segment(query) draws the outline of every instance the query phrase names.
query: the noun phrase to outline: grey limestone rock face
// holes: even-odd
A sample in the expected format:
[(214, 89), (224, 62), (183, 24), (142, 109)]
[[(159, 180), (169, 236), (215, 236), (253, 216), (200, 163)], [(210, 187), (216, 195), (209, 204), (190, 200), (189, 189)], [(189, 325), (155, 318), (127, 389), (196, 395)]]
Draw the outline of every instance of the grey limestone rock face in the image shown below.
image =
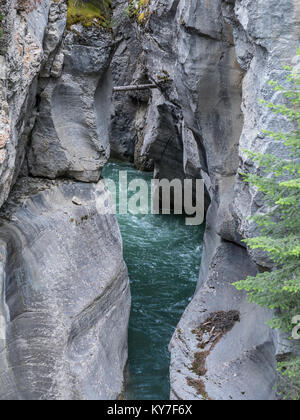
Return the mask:
[(34, 122), (32, 115), (37, 87), (37, 80), (44, 58), (44, 51), (43, 42), (46, 31), (51, 0), (46, 0), (29, 14), (16, 10), (17, 0), (10, 0), (0, 3), (1, 9), (5, 17), (2, 24), (3, 34), (0, 43), (0, 60), (1, 64), (0, 93), (1, 106), (0, 113), (0, 206), (7, 198), (11, 188), (17, 177), (24, 158), (28, 133), (31, 129)]
[[(114, 86), (125, 86), (135, 84), (142, 84), (147, 82), (147, 77), (143, 62), (141, 42), (138, 38), (137, 32), (129, 18), (126, 11), (128, 6), (127, 1), (121, 0), (113, 2), (114, 9), (113, 14), (114, 30), (117, 47), (110, 66), (112, 74), (113, 82)], [(138, 130), (137, 123), (140, 111), (147, 103), (149, 99), (149, 92), (117, 92), (113, 94), (112, 105), (112, 111), (109, 136), (110, 137), (111, 155), (114, 158), (134, 162), (135, 147), (138, 142)]]
[(154, 162), (155, 176), (160, 179), (167, 179), (171, 180), (177, 178), (184, 179), (183, 148), (183, 143), (181, 134), (182, 130), (182, 126), (181, 115), (177, 113), (177, 107), (167, 100), (159, 91), (155, 91), (152, 95), (152, 101), (148, 109), (145, 120), (146, 127), (144, 132), (143, 143), (140, 153), (140, 157), (145, 156)]
[[(218, 400), (275, 400), (276, 368), (274, 334), (266, 324), (270, 314), (248, 303), (246, 296), (235, 289), (232, 283), (242, 279), (251, 274), (256, 275), (256, 266), (250, 259), (245, 249), (234, 244), (223, 242), (217, 248), (209, 268), (208, 278), (204, 285), (199, 289), (180, 322), (170, 344), (171, 358), (171, 398), (187, 400), (207, 399)], [(231, 330), (223, 334), (218, 329), (218, 325), (212, 322), (207, 332), (205, 326), (212, 315), (222, 312), (221, 317), (223, 322), (234, 311), (237, 315)], [(199, 337), (199, 327), (203, 328), (206, 333)]]
[(38, 115), (32, 136), (28, 157), (28, 166), (30, 174), (34, 176), (42, 176), (51, 179), (64, 176), (85, 182), (96, 182), (100, 179), (101, 170), (107, 161), (110, 151), (108, 133), (109, 127), (111, 88), (111, 78), (109, 68), (113, 47), (111, 35), (96, 28), (84, 28), (80, 25), (76, 25), (72, 30), (67, 32), (62, 45), (55, 57), (49, 75), (56, 75), (42, 81), (38, 111)]
[(152, 91), (144, 121), (143, 144), (138, 151), (141, 157), (148, 157), (154, 161), (155, 172), (160, 178), (205, 177), (210, 178), (210, 187), (217, 191), (221, 177), (234, 177), (238, 166), (238, 143), (243, 123), (242, 113), (240, 107), (243, 72), (238, 63), (234, 48), (232, 31), (222, 15), (222, 2), (207, 3), (199, 0), (187, 1), (150, 1), (150, 16), (144, 27), (135, 24), (141, 40), (143, 62), (150, 81), (157, 83), (158, 88)]
[[(232, 11), (232, 17), (231, 22), (234, 28), (235, 45), (237, 45), (238, 59), (246, 68), (245, 57), (253, 56), (252, 60), (248, 63), (246, 75), (243, 82), (243, 95), (242, 108), (244, 116), (244, 123), (239, 146), (240, 172), (246, 172), (259, 173), (260, 169), (251, 163), (243, 150), (247, 149), (251, 151), (266, 153), (272, 153), (279, 156), (283, 156), (287, 153), (283, 145), (269, 138), (262, 134), (262, 129), (285, 132), (292, 128), (283, 117), (276, 116), (258, 100), (262, 99), (279, 104), (282, 99), (268, 84), (269, 80), (273, 79), (282, 84), (286, 83), (286, 74), (282, 65), (293, 65), (296, 49), (299, 45), (299, 11), (300, 6), (298, 1), (279, 1), (269, 0), (263, 3), (258, 1), (250, 2), (237, 0)], [(246, 186), (237, 175), (234, 188), (235, 192), (234, 203), (232, 207), (233, 218), (238, 221), (238, 231), (244, 237), (251, 237), (257, 234), (256, 226), (247, 219), (257, 213), (266, 211), (261, 195), (251, 187)], [(251, 255), (259, 265), (270, 267), (269, 262), (264, 254), (251, 251)], [(247, 37), (247, 45), (243, 42)]]
[(1, 261), (0, 266), (0, 291), (1, 295), (0, 320), (0, 400), (85, 400), (118, 399), (123, 391), (123, 372), (127, 359), (127, 333), (130, 308), (130, 294), (127, 270), (122, 255), (122, 241), (115, 215), (102, 214), (101, 209), (109, 206), (110, 198), (103, 181), (93, 184), (68, 181), (53, 181), (25, 178), (20, 178), (9, 200), (1, 211), (0, 244)]
[[(258, 120), (269, 123), (264, 128), (274, 128), (274, 118), (258, 102), (259, 98), (274, 99), (266, 81), (277, 76), (280, 82), (285, 75), (279, 60), (286, 58), (289, 64), (295, 50), (297, 26), (296, 10), (296, 3), (278, 4), (271, 0), (266, 2), (248, 1), (154, 0), (150, 2), (150, 14), (144, 26), (134, 24), (141, 41), (143, 62), (149, 79), (160, 87), (152, 91), (149, 102), (138, 116), (144, 127), (140, 130), (136, 161), (154, 161), (155, 177), (164, 178), (203, 177), (210, 200), (199, 281), (195, 297), (183, 316), (179, 326), (180, 333), (175, 334), (171, 344), (171, 381), (172, 399), (201, 398), (205, 395), (213, 399), (275, 399), (273, 388), (276, 378), (276, 358), (278, 339), (264, 323), (271, 314), (247, 303), (245, 295), (236, 291), (232, 283), (256, 272), (257, 266), (250, 258), (242, 240), (255, 232), (247, 219), (262, 206), (262, 199), (239, 180), (238, 169), (249, 170), (249, 163), (242, 152), (243, 148), (257, 150), (258, 141), (263, 144), (261, 151), (275, 150), (282, 155), (283, 150), (280, 145), (260, 139)], [(197, 338), (191, 333), (213, 312), (239, 311), (242, 319), (230, 332), (222, 337), (205, 361), (207, 371), (205, 378), (187, 377), (198, 346)], [(270, 267), (265, 255), (251, 255), (256, 263)], [(196, 388), (189, 385), (201, 380), (201, 386)], [(287, 15), (287, 19), (281, 23), (280, 14)], [(202, 396), (198, 389), (206, 388)]]
[[(197, 344), (196, 338), (187, 331), (187, 324), (196, 329), (195, 321), (199, 315), (198, 299), (208, 315), (211, 311), (236, 309), (240, 305), (246, 313), (252, 312), (258, 325), (258, 332), (253, 339), (250, 329), (245, 336), (240, 328), (234, 328), (229, 335), (234, 342), (240, 341), (248, 347), (232, 353), (231, 365), (238, 366), (241, 357), (244, 371), (249, 373), (249, 382), (240, 369), (222, 368), (227, 360), (215, 357), (215, 352), (229, 344), (229, 339), (223, 338), (207, 360), (208, 374), (206, 383), (208, 396), (214, 399), (275, 399), (273, 390), (278, 340), (264, 324), (268, 314), (255, 307), (248, 307), (244, 296), (230, 286), (226, 285), (227, 309), (222, 304), (223, 288), (219, 288), (219, 276), (222, 282), (229, 282), (221, 266), (212, 267), (221, 250), (225, 266), (229, 260), (228, 269), (236, 281), (252, 273), (249, 263), (241, 270), (239, 257), (248, 258), (242, 239), (258, 234), (255, 225), (249, 221), (248, 217), (265, 210), (262, 198), (256, 191), (243, 183), (238, 173), (248, 171), (259, 172), (259, 168), (251, 164), (244, 153), (244, 149), (282, 155), (285, 151), (281, 144), (261, 136), (262, 129), (284, 131), (289, 128), (285, 120), (274, 116), (259, 102), (260, 98), (275, 102), (281, 100), (267, 83), (271, 78), (283, 83), (285, 75), (282, 64), (296, 64), (294, 57), (299, 40), (299, 2), (228, 0), (209, 2), (203, 0), (159, 1), (153, 0), (150, 7), (151, 14), (145, 27), (141, 29), (145, 60), (150, 78), (157, 83), (159, 74), (168, 74), (168, 82), (157, 91), (152, 93), (144, 134), (144, 151), (154, 153), (154, 162), (156, 173), (160, 173), (160, 162), (164, 162), (162, 174), (172, 177), (179, 176), (182, 172), (196, 178), (203, 176), (211, 203), (208, 213), (203, 255), (197, 292), (194, 300), (180, 322), (180, 338), (174, 336), (172, 343), (171, 385), (173, 398), (203, 398), (182, 379), (186, 372), (184, 366), (191, 365)], [(166, 160), (160, 145), (167, 140), (169, 133), (173, 140), (178, 138), (182, 145), (179, 149), (171, 151)], [(251, 260), (260, 266), (271, 268), (265, 254), (250, 252)], [(183, 128), (174, 135), (174, 131), (179, 125), (174, 120), (174, 114)], [(168, 121), (163, 130), (159, 129), (161, 120)], [(263, 384), (261, 390), (255, 391), (255, 382)], [(217, 289), (210, 294), (205, 293), (208, 286)], [(221, 372), (217, 382), (215, 374), (219, 367)], [(265, 372), (265, 380), (261, 378), (260, 372)], [(243, 317), (242, 322), (245, 326), (247, 322)], [(230, 246), (224, 240), (235, 244)], [(238, 390), (244, 387), (241, 395)]]
[(1, 102), (0, 121), (0, 269), (0, 400), (93, 400), (122, 398), (125, 365), (127, 361), (127, 336), (130, 307), (130, 293), (127, 269), (123, 259), (122, 240), (116, 218), (109, 214), (110, 198), (103, 181), (99, 181), (101, 170), (109, 156), (108, 132), (109, 128), (111, 85), (109, 66), (114, 46), (111, 34), (94, 28), (85, 29), (78, 25), (66, 33), (66, 0), (45, 1), (29, 14), (16, 9), (16, 1), (10, 0), (5, 5), (0, 1), (0, 7), (5, 16), (0, 49), (0, 98)]

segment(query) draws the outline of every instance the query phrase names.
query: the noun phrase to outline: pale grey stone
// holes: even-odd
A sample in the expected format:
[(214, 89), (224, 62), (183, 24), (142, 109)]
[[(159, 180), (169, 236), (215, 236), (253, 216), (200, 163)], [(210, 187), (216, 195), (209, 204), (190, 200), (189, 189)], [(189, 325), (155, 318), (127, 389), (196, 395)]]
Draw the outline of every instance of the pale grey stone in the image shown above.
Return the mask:
[(0, 78), (1, 80), (5, 80), (6, 78), (6, 65), (5, 58), (4, 56), (0, 56)]
[(6, 74), (0, 79), (0, 99), (1, 103), (0, 118), (0, 141), (1, 145), (0, 156), (0, 207), (8, 197), (10, 190), (16, 179), (24, 159), (26, 142), (22, 134), (26, 128), (27, 123), (32, 114), (37, 86), (36, 80), (39, 74), (44, 59), (43, 41), (47, 26), (51, 0), (46, 0), (29, 14), (22, 12), (16, 13), (17, 0), (9, 0), (2, 8), (5, 18), (2, 24), (3, 36), (1, 40), (1, 52), (6, 64)]
[[(51, 179), (66, 177), (85, 182), (97, 182), (112, 148), (112, 156), (132, 161), (142, 170), (153, 170), (157, 178), (203, 178), (206, 186), (208, 208), (202, 262), (196, 295), (184, 315), (171, 344), (171, 380), (172, 398), (204, 398), (186, 382), (198, 343), (192, 331), (212, 312), (238, 310), (242, 319), (217, 345), (207, 359), (207, 375), (203, 380), (208, 397), (215, 399), (275, 399), (276, 358), (294, 350), (282, 336), (273, 333), (264, 323), (270, 314), (246, 302), (245, 295), (233, 288), (232, 283), (256, 272), (258, 266), (270, 269), (272, 264), (263, 252), (247, 252), (243, 239), (257, 235), (257, 227), (248, 217), (267, 211), (262, 195), (242, 181), (238, 171), (260, 172), (242, 150), (247, 149), (283, 156), (286, 152), (284, 145), (262, 136), (261, 129), (284, 130), (292, 128), (284, 118), (279, 119), (257, 101), (261, 98), (279, 103), (282, 99), (267, 83), (272, 78), (284, 84), (286, 74), (281, 64), (300, 65), (294, 54), (299, 43), (299, 6), (297, 0), (151, 0), (150, 15), (145, 25), (134, 23), (125, 15), (127, 0), (115, 0), (114, 5), (114, 37), (105, 31), (73, 24), (72, 31), (65, 31), (66, 1), (46, 1), (28, 16), (15, 11), (16, 0), (8, 0), (0, 9), (5, 12), (0, 50), (3, 63), (0, 80), (0, 206), (6, 200), (25, 160), (22, 173)], [(128, 281), (125, 272), (119, 234), (115, 219), (98, 215), (94, 198), (100, 186), (64, 181), (43, 181), (23, 178), (2, 214), (3, 222), (1, 230), (0, 294), (5, 297), (0, 306), (0, 335), (7, 338), (7, 352), (0, 352), (0, 399), (83, 399), (116, 398), (122, 390), (123, 372), (127, 351), (126, 333), (129, 307)], [(135, 83), (156, 82), (159, 88), (148, 92), (116, 94), (110, 111), (111, 86)], [(87, 271), (80, 275), (82, 261), (87, 261)], [(120, 277), (112, 275), (112, 267), (120, 268)], [(89, 283), (92, 276), (98, 279), (94, 288)], [(67, 273), (73, 273), (77, 283), (72, 283)], [(103, 285), (108, 294), (98, 292)]]
[[(234, 244), (223, 242), (217, 249), (209, 267), (208, 278), (203, 287), (199, 289), (183, 316), (174, 335), (170, 344), (171, 358), (171, 399), (188, 400), (206, 399), (219, 400), (274, 400), (276, 393), (274, 389), (277, 380), (274, 334), (266, 324), (272, 314), (248, 303), (245, 294), (238, 292), (232, 284), (250, 274), (255, 275), (256, 267), (251, 261), (245, 249)], [(199, 348), (195, 332), (213, 314), (221, 311), (225, 312), (235, 311), (239, 313), (240, 321), (236, 322), (232, 330), (223, 336), (211, 351), (209, 346), (203, 349)], [(193, 364), (196, 353), (208, 351), (204, 363), (206, 373), (201, 377), (193, 371)], [(189, 378), (202, 382), (202, 387), (192, 386), (188, 383)]]
[(80, 26), (75, 32), (68, 32), (63, 43), (63, 47), (57, 55), (52, 66), (56, 78), (46, 80), (40, 95), (39, 112), (33, 132), (28, 157), (28, 165), (30, 173), (35, 176), (41, 176), (53, 179), (63, 176), (86, 182), (97, 182), (100, 177), (101, 171), (108, 159), (110, 151), (108, 135), (112, 87), (109, 67), (113, 46), (111, 36), (103, 31), (92, 28), (87, 29)]
[(120, 398), (123, 390), (123, 372), (127, 359), (127, 334), (130, 305), (130, 295), (127, 271), (122, 255), (122, 241), (115, 215), (102, 215), (98, 210), (110, 201), (103, 180), (97, 185), (66, 181), (50, 181), (26, 178), (21, 178), (1, 213), (0, 242), (1, 259), (0, 264), (0, 314), (5, 323), (3, 327), (5, 339), (0, 341), (0, 400), (59, 400), (66, 399), (92, 400)]
[[(108, 69), (114, 45), (110, 34), (93, 28), (86, 30), (79, 25), (74, 33), (64, 33), (66, 21), (66, 1), (46, 1), (29, 15), (16, 14), (15, 1), (10, 0), (6, 11), (1, 42), (1, 52), (6, 62), (6, 78), (1, 80), (0, 167), (0, 206), (10, 196), (1, 213), (0, 240), (0, 400), (118, 399), (122, 397), (125, 365), (127, 360), (127, 335), (130, 306), (130, 295), (127, 271), (122, 254), (122, 241), (115, 217), (103, 214), (108, 198), (102, 181), (97, 184), (101, 170), (109, 156), (108, 128), (110, 111), (111, 83)], [(63, 176), (92, 183), (53, 180)], [(11, 192), (21, 168), (22, 177)], [(28, 177), (28, 173), (43, 177), (42, 179)]]
[[(285, 75), (282, 64), (297, 64), (294, 58), (299, 38), (299, 9), (297, 2), (268, 0), (264, 2), (243, 0), (222, 0), (211, 3), (203, 0), (153, 0), (150, 7), (151, 14), (145, 27), (135, 26), (142, 39), (143, 57), (150, 79), (158, 83), (162, 74), (167, 75), (165, 84), (157, 91), (152, 91), (148, 109), (144, 113), (145, 128), (141, 133), (143, 146), (138, 149), (143, 157), (150, 156), (154, 162), (156, 176), (171, 178), (184, 176), (203, 177), (211, 202), (207, 215), (207, 223), (199, 282), (196, 295), (200, 296), (209, 280), (213, 286), (211, 263), (217, 258), (222, 240), (230, 241), (237, 245), (222, 247), (224, 261), (230, 259), (236, 280), (252, 272), (240, 271), (238, 254), (248, 255), (242, 239), (258, 234), (256, 226), (248, 217), (267, 210), (262, 196), (242, 181), (238, 171), (260, 172), (244, 154), (243, 149), (283, 155), (287, 152), (282, 144), (265, 138), (261, 134), (262, 129), (283, 130), (292, 128), (284, 119), (276, 117), (259, 102), (260, 98), (272, 101), (280, 101), (278, 93), (274, 95), (267, 81), (273, 78), (283, 84)], [(241, 340), (259, 346), (259, 351), (251, 358), (243, 356), (242, 365), (250, 380), (237, 370), (237, 377), (231, 376), (232, 370), (222, 371), (220, 390), (212, 389), (212, 395), (217, 399), (252, 399), (275, 399), (273, 388), (275, 375), (275, 358), (279, 339), (264, 326), (265, 316), (261, 310), (253, 306), (251, 310), (258, 324), (257, 344), (251, 341), (250, 329)], [(171, 367), (171, 385), (174, 397), (191, 397), (191, 392), (176, 370), (183, 371), (190, 357), (184, 350)], [(273, 268), (265, 253), (250, 251), (250, 256), (260, 267)], [(185, 338), (185, 325), (196, 316), (196, 297), (180, 324)], [(229, 286), (228, 294), (233, 299), (227, 309), (234, 308), (234, 296), (238, 296), (246, 305), (244, 296)], [(171, 347), (172, 359), (176, 358), (181, 344), (174, 339)], [(254, 391), (255, 381), (263, 383), (261, 393)], [(215, 303), (215, 310), (222, 307), (220, 294)], [(214, 375), (214, 367), (212, 362), (208, 368), (208, 375)], [(244, 388), (242, 396), (237, 393), (242, 383)], [(190, 344), (195, 347), (195, 339), (189, 336)], [(266, 332), (270, 338), (265, 342), (263, 336)], [(266, 379), (262, 379), (260, 371), (266, 373)], [(240, 356), (235, 355), (236, 359), (232, 364), (237, 364)], [(169, 147), (168, 138), (171, 143), (180, 147)], [(237, 332), (233, 339), (240, 339)], [(167, 154), (164, 147), (170, 148)]]

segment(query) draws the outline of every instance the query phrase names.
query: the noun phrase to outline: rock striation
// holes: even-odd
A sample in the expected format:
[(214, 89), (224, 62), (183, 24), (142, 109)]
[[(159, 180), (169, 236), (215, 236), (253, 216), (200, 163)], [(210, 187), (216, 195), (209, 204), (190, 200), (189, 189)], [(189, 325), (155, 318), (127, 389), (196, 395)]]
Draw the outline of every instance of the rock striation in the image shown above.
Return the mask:
[(51, 70), (45, 69), (42, 76), (50, 72), (50, 78), (43, 77), (40, 82), (39, 103), (37, 108), (38, 118), (32, 133), (31, 142), (28, 154), (28, 170), (34, 176), (45, 176), (50, 179), (66, 176), (84, 182), (97, 182), (101, 174), (101, 170), (109, 158), (108, 121), (110, 116), (111, 78), (108, 68), (113, 50), (112, 37), (104, 31), (100, 34), (97, 28), (83, 28), (80, 24), (71, 31), (67, 32), (53, 62)]
[(99, 207), (104, 203), (109, 206), (109, 196), (103, 181), (93, 184), (67, 181), (52, 181), (26, 177), (19, 180), (1, 214), (0, 240), (1, 264), (1, 300), (0, 313), (5, 322), (0, 339), (0, 400), (84, 400), (119, 399), (123, 388), (123, 374), (127, 358), (127, 333), (130, 304), (130, 295), (127, 269), (123, 260), (121, 236), (115, 216), (99, 214)]
[(3, 35), (1, 39), (0, 52), (1, 73), (0, 82), (1, 101), (0, 128), (0, 206), (7, 198), (11, 188), (17, 177), (25, 155), (26, 142), (28, 141), (28, 134), (34, 125), (34, 116), (32, 112), (34, 107), (37, 88), (37, 79), (42, 66), (44, 55), (43, 42), (46, 32), (51, 0), (45, 0), (38, 8), (27, 14), (18, 11), (18, 2), (15, 0), (1, 1), (1, 11), (4, 17), (2, 24)]
[(116, 218), (109, 214), (110, 197), (101, 178), (101, 171), (109, 156), (109, 127), (111, 92), (110, 63), (115, 46), (111, 32), (74, 24), (70, 31), (66, 30), (66, 0), (45, 0), (32, 10), (22, 10), (16, 0), (0, 3), (3, 14), (0, 65), (0, 98), (1, 102), (0, 127), (0, 207), (0, 333), (0, 400), (93, 400), (122, 398), (124, 387), (124, 370), (128, 355), (127, 341), (130, 300), (129, 279), (123, 257), (122, 240)]
[[(0, 399), (113, 399), (121, 396), (123, 385), (123, 372), (127, 357), (127, 333), (130, 299), (127, 271), (122, 256), (121, 238), (116, 219), (102, 212), (109, 200), (101, 179), (101, 172), (111, 153), (112, 157), (132, 161), (141, 170), (153, 170), (156, 178), (203, 178), (206, 186), (207, 217), (203, 256), (197, 290), (171, 341), (171, 399), (275, 400), (276, 358), (291, 351), (282, 339), (265, 325), (270, 313), (248, 303), (244, 294), (236, 291), (232, 283), (273, 266), (264, 254), (247, 250), (242, 240), (257, 234), (257, 229), (248, 217), (266, 211), (262, 196), (242, 181), (239, 172), (259, 173), (260, 169), (249, 161), (243, 149), (284, 155), (283, 145), (263, 137), (262, 129), (284, 131), (290, 128), (284, 118), (276, 117), (260, 103), (259, 99), (277, 102), (281, 100), (268, 84), (270, 78), (284, 83), (285, 73), (282, 64), (299, 66), (295, 54), (299, 42), (300, 4), (297, 0), (149, 0), (141, 19), (127, 13), (127, 0), (114, 0), (113, 5), (113, 31), (76, 24), (66, 31), (66, 0), (45, 0), (28, 14), (20, 7), (17, 0), (0, 0), (3, 35), (0, 41), (0, 239)], [(112, 94), (112, 85), (155, 83), (157, 88), (150, 91)]]
[[(265, 254), (247, 251), (242, 240), (257, 234), (257, 228), (248, 218), (265, 210), (262, 197), (252, 188), (242, 182), (239, 172), (251, 171), (259, 173), (260, 168), (254, 166), (245, 155), (244, 149), (281, 155), (286, 152), (281, 144), (265, 138), (262, 134), (263, 129), (283, 131), (290, 128), (285, 120), (276, 117), (260, 103), (259, 99), (277, 102), (281, 100), (267, 83), (271, 78), (283, 83), (286, 75), (283, 64), (296, 65), (295, 56), (299, 41), (299, 1), (219, 0), (213, 2), (204, 0), (151, 0), (147, 14), (143, 22), (133, 22), (142, 49), (143, 71), (159, 88), (153, 91), (143, 111), (143, 130), (139, 132), (139, 143), (135, 153), (144, 161), (153, 160), (156, 177), (170, 179), (187, 177), (204, 179), (208, 195), (207, 201), (209, 205), (203, 255), (198, 285), (195, 297), (187, 309), (170, 344), (171, 358), (171, 397), (177, 399), (275, 399), (276, 369), (276, 357), (291, 350), (282, 346), (280, 337), (264, 325), (270, 313), (247, 303), (245, 296), (234, 289), (232, 283), (271, 266)], [(199, 352), (199, 341), (193, 331), (197, 331), (213, 313), (230, 313), (239, 312), (239, 319), (228, 333), (220, 335), (217, 343), (202, 360), (204, 375), (190, 372)], [(209, 350), (205, 345), (202, 350), (204, 354)]]

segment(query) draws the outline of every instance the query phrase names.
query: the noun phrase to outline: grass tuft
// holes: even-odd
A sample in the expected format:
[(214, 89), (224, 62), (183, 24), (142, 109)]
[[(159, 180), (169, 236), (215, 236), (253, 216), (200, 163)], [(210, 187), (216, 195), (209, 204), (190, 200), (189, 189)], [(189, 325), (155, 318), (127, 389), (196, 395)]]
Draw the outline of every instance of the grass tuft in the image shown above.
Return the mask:
[(111, 12), (112, 0), (93, 0), (89, 1), (73, 0), (69, 0), (68, 5), (67, 25), (67, 29), (70, 29), (72, 25), (80, 23), (85, 27), (102, 27), (110, 30), (111, 24)]

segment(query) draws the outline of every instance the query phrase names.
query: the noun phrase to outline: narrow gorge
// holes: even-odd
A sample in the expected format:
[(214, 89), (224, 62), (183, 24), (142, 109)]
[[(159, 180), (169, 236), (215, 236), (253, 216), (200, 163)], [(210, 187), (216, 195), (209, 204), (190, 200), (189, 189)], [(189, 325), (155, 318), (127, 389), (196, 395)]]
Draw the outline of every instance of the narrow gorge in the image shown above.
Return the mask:
[[(242, 173), (260, 174), (262, 169), (251, 161), (245, 150), (281, 156), (287, 154), (284, 145), (266, 137), (262, 130), (288, 131), (292, 128), (286, 118), (274, 114), (260, 100), (279, 104), (283, 100), (268, 82), (273, 79), (284, 84), (287, 74), (284, 64), (300, 71), (300, 56), (296, 54), (300, 37), (300, 0), (122, 0), (88, 1), (58, 0), (0, 0), (1, 31), (0, 50), (0, 400), (147, 400), (276, 400), (278, 380), (277, 361), (300, 351), (297, 343), (267, 325), (273, 312), (248, 302), (245, 292), (238, 291), (232, 284), (252, 275), (272, 270), (273, 264), (264, 252), (248, 248), (243, 240), (257, 236), (258, 226), (249, 218), (269, 210), (262, 194), (243, 180)], [(141, 178), (150, 186), (151, 180), (203, 180), (205, 187), (205, 222), (200, 226), (185, 226), (184, 216), (113, 214), (111, 195), (106, 181), (109, 177), (117, 182), (119, 172), (126, 170), (130, 179)], [(152, 84), (152, 89), (127, 88)], [(87, 15), (79, 13), (90, 4)]]

